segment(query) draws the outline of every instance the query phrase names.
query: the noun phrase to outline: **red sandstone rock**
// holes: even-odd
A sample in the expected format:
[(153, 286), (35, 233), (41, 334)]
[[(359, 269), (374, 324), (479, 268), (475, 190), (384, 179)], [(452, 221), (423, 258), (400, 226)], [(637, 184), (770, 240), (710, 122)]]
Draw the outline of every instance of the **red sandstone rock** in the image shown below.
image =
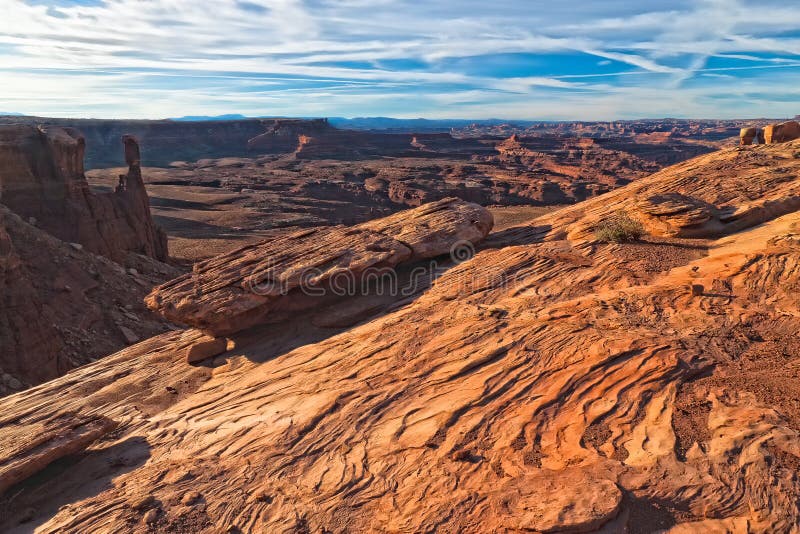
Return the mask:
[(71, 369), (120, 349), (127, 344), (149, 337), (166, 329), (165, 321), (139, 304), (151, 287), (179, 274), (178, 270), (143, 256), (129, 255), (129, 261), (135, 262), (143, 272), (134, 283), (121, 267), (107, 258), (90, 253), (80, 244), (63, 242), (22, 220), (19, 216), (0, 203), (0, 374), (9, 378), (0, 381), (0, 396), (20, 388), (14, 384), (34, 385), (61, 375)]
[(751, 145), (758, 135), (759, 129), (755, 127), (748, 127), (740, 129), (740, 145), (742, 146)]
[(77, 414), (59, 414), (48, 421), (29, 425), (15, 425), (13, 429), (0, 434), (0, 449), (3, 453), (0, 459), (0, 494), (13, 485), (31, 476), (56, 460), (82, 451), (88, 445), (117, 427), (117, 423), (110, 419), (102, 416), (89, 416)]
[(187, 363), (194, 363), (217, 356), (227, 351), (228, 341), (226, 338), (215, 338), (210, 336), (206, 336), (189, 345), (185, 350), (185, 354)]
[[(542, 215), (494, 238), (472, 260), (447, 270), (420, 294), (381, 306), (377, 296), (370, 301), (382, 311), (359, 325), (316, 338), (306, 313), (283, 325), (263, 325), (244, 336), (227, 363), (214, 369), (181, 364), (184, 347), (202, 336), (195, 331), (165, 333), (29, 392), (0, 400), (0, 435), (34, 434), (36, 423), (77, 407), (121, 420), (114, 442), (92, 448), (93, 464), (76, 464), (20, 496), (0, 519), (0, 530), (13, 530), (36, 502), (72, 503), (57, 510), (39, 510), (34, 519), (40, 532), (122, 532), (140, 527), (144, 509), (158, 509), (156, 531), (224, 531), (234, 525), (246, 531), (461, 532), (467, 533), (537, 531), (793, 532), (800, 523), (798, 464), (800, 457), (800, 357), (796, 345), (800, 322), (800, 207), (793, 203), (800, 193), (800, 141), (750, 150), (724, 150), (668, 169), (597, 199)], [(658, 217), (670, 217), (685, 204), (716, 206), (721, 238), (709, 240), (651, 238), (640, 244), (596, 246), (591, 230), (615, 213), (649, 203)], [(111, 482), (85, 495), (74, 492), (98, 477)], [(203, 496), (195, 509), (180, 502), (190, 490)], [(123, 471), (113, 467), (120, 456), (141, 460)], [(703, 298), (691, 298), (690, 283), (710, 288)], [(142, 511), (130, 507), (148, 496)], [(0, 463), (10, 449), (0, 446)]]

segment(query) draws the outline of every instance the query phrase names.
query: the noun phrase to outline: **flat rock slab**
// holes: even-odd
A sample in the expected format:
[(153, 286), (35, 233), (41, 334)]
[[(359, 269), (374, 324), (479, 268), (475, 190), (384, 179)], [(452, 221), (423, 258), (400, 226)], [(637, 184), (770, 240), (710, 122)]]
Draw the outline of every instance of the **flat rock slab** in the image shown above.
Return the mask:
[(430, 258), (451, 252), (454, 247), (477, 243), (489, 233), (493, 222), (491, 214), (483, 207), (457, 199), (446, 199), (354, 227), (337, 226), (309, 229), (241, 248), (195, 265), (192, 272), (156, 288), (145, 300), (148, 307), (172, 321), (188, 324), (216, 336), (230, 334), (267, 321), (282, 320), (287, 314), (319, 305), (322, 300), (345, 298), (359, 289), (364, 281), (404, 262)]

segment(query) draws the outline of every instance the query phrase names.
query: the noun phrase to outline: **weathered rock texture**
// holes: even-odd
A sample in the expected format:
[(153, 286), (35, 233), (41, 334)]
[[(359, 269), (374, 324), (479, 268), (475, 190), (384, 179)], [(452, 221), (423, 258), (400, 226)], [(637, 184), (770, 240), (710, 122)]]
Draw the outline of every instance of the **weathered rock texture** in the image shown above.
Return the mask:
[(418, 208), (352, 227), (337, 226), (299, 231), (254, 245), (248, 246), (195, 265), (193, 272), (156, 288), (145, 300), (148, 306), (170, 320), (191, 325), (216, 335), (233, 333), (262, 322), (284, 320), (287, 316), (318, 305), (320, 300), (350, 296), (370, 276), (377, 276), (403, 262), (425, 259), (449, 253), (454, 245), (478, 243), (492, 228), (492, 216), (485, 208), (456, 199), (445, 199)]
[(43, 424), (17, 425), (0, 435), (0, 448), (3, 452), (3, 457), (0, 463), (0, 493), (40, 471), (53, 462), (69, 455), (80, 453), (90, 444), (105, 435), (116, 427), (116, 423), (101, 416), (92, 417), (73, 413), (65, 413)]
[(166, 236), (153, 222), (149, 209), (149, 201), (141, 175), (138, 146), (134, 138), (127, 136), (123, 139), (128, 172), (121, 177), (115, 192), (107, 194), (95, 194), (90, 191), (84, 172), (83, 162), (85, 147), (84, 139), (76, 130), (69, 128), (41, 128), (25, 125), (0, 126), (0, 202), (27, 220), (34, 221), (36, 225), (63, 241), (80, 243), (88, 250), (122, 263), (131, 252), (162, 260), (167, 258)]
[[(311, 310), (283, 324), (260, 326), (238, 339), (236, 348), (208, 367), (185, 364), (184, 347), (203, 336), (194, 330), (164, 334), (29, 391), (0, 400), (0, 434), (24, 425), (46, 425), (68, 412), (93, 413), (119, 422), (120, 427), (55, 474), (44, 474), (13, 493), (13, 504), (0, 520), (0, 528), (52, 532), (185, 531), (198, 532), (501, 532), (538, 531), (795, 533), (800, 522), (800, 352), (796, 333), (800, 330), (800, 214), (791, 199), (800, 195), (800, 142), (726, 150), (687, 162), (595, 199), (490, 235), (474, 258), (454, 266), (440, 265), (431, 285), (391, 303), (369, 294), (348, 302), (372, 309), (373, 316), (355, 327), (316, 329), (308, 318), (324, 310)], [(620, 210), (637, 213), (641, 204), (653, 206), (643, 217), (666, 217), (711, 206), (728, 215), (692, 240), (654, 236), (639, 244), (598, 244), (591, 229)], [(686, 289), (692, 284), (706, 288), (696, 296)]]

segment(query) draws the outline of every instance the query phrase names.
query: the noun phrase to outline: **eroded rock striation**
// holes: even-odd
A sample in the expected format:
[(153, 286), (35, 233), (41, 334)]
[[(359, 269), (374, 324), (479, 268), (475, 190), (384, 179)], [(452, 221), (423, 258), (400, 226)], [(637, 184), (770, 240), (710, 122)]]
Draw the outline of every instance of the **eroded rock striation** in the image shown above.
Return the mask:
[(19, 215), (63, 241), (79, 243), (90, 251), (123, 263), (128, 253), (135, 253), (161, 260), (168, 258), (166, 236), (153, 222), (149, 209), (149, 200), (142, 180), (138, 144), (133, 137), (127, 136), (123, 139), (128, 172), (121, 177), (115, 192), (107, 194), (96, 194), (91, 192), (85, 176), (83, 164), (85, 145), (83, 137), (74, 129), (53, 127), (48, 128), (25, 125), (0, 126), (0, 202)]
[(147, 306), (170, 320), (194, 326), (215, 335), (229, 334), (263, 322), (283, 320), (301, 310), (318, 306), (320, 300), (340, 298), (352, 293), (353, 286), (360, 287), (365, 277), (375, 276), (404, 262), (430, 258), (450, 252), (454, 245), (478, 243), (492, 228), (492, 216), (485, 208), (456, 199), (445, 199), (418, 208), (352, 227), (337, 226), (297, 231), (271, 240), (242, 248), (195, 265), (192, 272), (154, 289), (146, 300)]

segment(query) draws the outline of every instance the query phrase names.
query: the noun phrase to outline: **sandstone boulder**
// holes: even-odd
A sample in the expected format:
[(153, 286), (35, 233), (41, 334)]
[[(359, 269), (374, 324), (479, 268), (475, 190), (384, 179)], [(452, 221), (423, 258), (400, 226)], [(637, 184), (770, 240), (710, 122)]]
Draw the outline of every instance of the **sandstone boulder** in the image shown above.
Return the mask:
[(646, 228), (650, 234), (672, 237), (697, 237), (706, 235), (715, 231), (720, 224), (716, 216), (717, 210), (714, 206), (699, 199), (675, 192), (652, 195), (641, 199), (637, 204), (637, 209), (641, 215)]
[(280, 321), (298, 310), (311, 308), (323, 302), (355, 294), (370, 279), (401, 263), (450, 253), (454, 246), (473, 244), (483, 239), (491, 229), (493, 222), (491, 215), (485, 208), (457, 199), (446, 199), (354, 227), (335, 226), (303, 230), (236, 250), (197, 264), (192, 272), (156, 288), (146, 299), (148, 307), (172, 321), (188, 324), (215, 335), (229, 334), (263, 322)]
[(228, 341), (226, 338), (216, 338), (209, 336), (205, 336), (185, 348), (185, 354), (187, 363), (195, 363), (221, 354), (227, 351)]
[(750, 127), (746, 128), (742, 128), (740, 131), (740, 145), (744, 146), (753, 144), (753, 142), (757, 137), (759, 129), (755, 127)]
[(791, 141), (800, 138), (800, 124), (796, 121), (787, 121), (782, 123), (767, 125), (764, 129), (764, 138), (766, 143), (778, 143)]

